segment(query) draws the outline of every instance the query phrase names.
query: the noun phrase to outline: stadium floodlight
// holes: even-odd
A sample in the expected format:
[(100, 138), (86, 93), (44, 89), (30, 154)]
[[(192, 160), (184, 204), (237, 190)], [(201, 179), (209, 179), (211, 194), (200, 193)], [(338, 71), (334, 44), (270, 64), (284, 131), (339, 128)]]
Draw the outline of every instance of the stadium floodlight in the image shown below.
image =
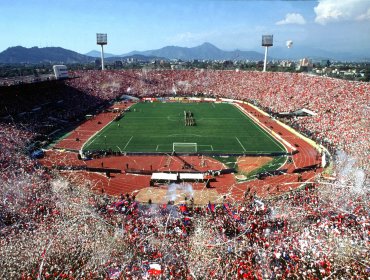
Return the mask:
[(107, 45), (107, 34), (105, 33), (98, 33), (96, 34), (97, 36), (97, 44), (101, 46), (101, 65), (103, 71), (104, 69), (104, 53), (103, 46), (106, 45)]
[(274, 46), (273, 45), (273, 35), (262, 35), (262, 46), (265, 47), (265, 51), (264, 64), (263, 72), (266, 72), (267, 60), (268, 51), (268, 47)]

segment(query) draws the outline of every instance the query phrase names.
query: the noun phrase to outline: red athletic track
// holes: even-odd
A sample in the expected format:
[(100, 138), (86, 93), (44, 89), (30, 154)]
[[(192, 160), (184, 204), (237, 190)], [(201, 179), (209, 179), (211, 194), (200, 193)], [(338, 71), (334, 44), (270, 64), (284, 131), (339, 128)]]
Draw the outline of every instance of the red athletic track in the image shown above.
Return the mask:
[[(59, 142), (54, 146), (56, 148), (74, 150), (79, 151), (90, 137), (91, 137), (97, 132), (103, 128), (117, 116), (117, 113), (105, 112), (93, 117), (92, 119), (88, 120), (82, 124), (70, 134), (65, 138)], [(110, 109), (117, 108), (121, 109), (125, 109), (132, 105), (132, 103), (122, 103), (116, 104), (111, 106)], [(79, 141), (75, 141), (78, 137)]]
[[(181, 171), (183, 163), (176, 157), (164, 156), (129, 156), (109, 157), (87, 161), (78, 160), (76, 152), (62, 152), (54, 149), (47, 152), (45, 158), (39, 161), (44, 165), (49, 167), (53, 165), (66, 166), (77, 166), (100, 167), (113, 168), (122, 170), (122, 174), (112, 174), (109, 179), (102, 173), (96, 173), (84, 171), (64, 171), (60, 173), (73, 181), (81, 182), (88, 178), (91, 189), (111, 195), (118, 195), (122, 193), (138, 192), (143, 188), (149, 187), (150, 175), (134, 175), (126, 173), (127, 165), (129, 169), (134, 169), (160, 171)], [(314, 147), (289, 130), (281, 126), (274, 120), (246, 104), (239, 104), (246, 110), (257, 118), (260, 122), (279, 135), (297, 149), (299, 153), (293, 154), (293, 163), (285, 164), (281, 169), (288, 169), (288, 174), (268, 177), (262, 180), (255, 180), (238, 184), (233, 174), (227, 174), (216, 177), (216, 181), (211, 183), (211, 187), (215, 189), (221, 195), (227, 195), (237, 200), (242, 199), (249, 188), (251, 194), (255, 194), (261, 197), (269, 197), (282, 194), (292, 189), (298, 188), (302, 183), (297, 181), (301, 175), (301, 181), (310, 181), (315, 177), (316, 172), (310, 171), (299, 174), (292, 173), (295, 169), (321, 163), (321, 157)], [(88, 139), (116, 117), (116, 113), (102, 113), (87, 121), (80, 126), (67, 137), (58, 143), (54, 148), (62, 148), (68, 150), (79, 150)], [(222, 169), (222, 164), (210, 158), (190, 156), (182, 158), (193, 165), (196, 170), (201, 171)], [(197, 183), (192, 185), (195, 190), (200, 190), (204, 188), (204, 184)], [(119, 108), (126, 108), (132, 104), (122, 104)], [(289, 152), (293, 150), (283, 143)], [(76, 141), (77, 137), (81, 141)], [(119, 107), (115, 105), (111, 107)], [(318, 173), (322, 170), (318, 169)]]

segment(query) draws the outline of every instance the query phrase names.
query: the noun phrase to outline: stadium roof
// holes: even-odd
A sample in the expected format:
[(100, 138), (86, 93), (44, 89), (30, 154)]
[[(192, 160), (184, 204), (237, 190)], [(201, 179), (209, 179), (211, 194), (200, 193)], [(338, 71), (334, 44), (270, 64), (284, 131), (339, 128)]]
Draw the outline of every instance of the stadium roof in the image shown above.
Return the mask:
[(309, 115), (313, 116), (317, 115), (316, 113), (308, 109), (304, 108), (302, 109), (300, 109), (294, 112), (295, 115)]
[(279, 115), (284, 116), (314, 116), (318, 114), (308, 109), (304, 108), (301, 109), (299, 109), (293, 112), (280, 112)]

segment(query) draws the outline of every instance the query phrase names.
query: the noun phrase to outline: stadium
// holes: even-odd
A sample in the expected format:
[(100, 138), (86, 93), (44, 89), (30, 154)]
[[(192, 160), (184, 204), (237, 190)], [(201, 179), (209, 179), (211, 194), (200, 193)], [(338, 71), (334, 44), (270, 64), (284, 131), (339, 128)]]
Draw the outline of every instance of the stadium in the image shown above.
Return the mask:
[(347, 279), (351, 276), (364, 279), (369, 274), (369, 207), (368, 172), (370, 163), (368, 110), (370, 95), (370, 84), (293, 73), (244, 71), (198, 70), (143, 70), (72, 71), (68, 79), (2, 87), (0, 95), (1, 193), (1, 277), (32, 279), (231, 279)]

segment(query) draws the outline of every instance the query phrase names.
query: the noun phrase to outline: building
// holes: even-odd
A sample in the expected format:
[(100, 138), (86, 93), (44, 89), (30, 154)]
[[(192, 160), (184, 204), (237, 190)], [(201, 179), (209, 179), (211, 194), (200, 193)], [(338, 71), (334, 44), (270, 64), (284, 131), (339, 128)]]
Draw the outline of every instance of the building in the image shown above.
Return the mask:
[(55, 79), (64, 79), (69, 77), (68, 71), (66, 66), (64, 65), (54, 65), (53, 68), (54, 73), (55, 77)]
[(311, 60), (307, 58), (302, 58), (304, 59), (300, 59), (296, 69), (300, 71), (311, 71), (313, 67), (312, 61)]

